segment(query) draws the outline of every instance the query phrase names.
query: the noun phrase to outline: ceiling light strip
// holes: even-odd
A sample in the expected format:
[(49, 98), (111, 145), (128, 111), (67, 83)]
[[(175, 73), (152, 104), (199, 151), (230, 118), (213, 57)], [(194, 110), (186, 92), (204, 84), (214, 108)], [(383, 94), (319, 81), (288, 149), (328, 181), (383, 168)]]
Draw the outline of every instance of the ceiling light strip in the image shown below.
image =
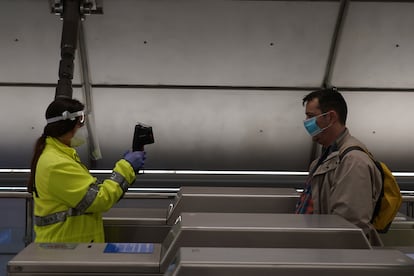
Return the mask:
[[(238, 171), (204, 170), (143, 170), (139, 173), (148, 174), (160, 174), (193, 175), (265, 175), (288, 176), (307, 176), (309, 172), (297, 171)], [(24, 173), (30, 173), (30, 169), (0, 169), (0, 173), (17, 173), (15, 174)], [(393, 172), (393, 175), (397, 177), (414, 177), (414, 172)], [(110, 174), (113, 170), (90, 170), (90, 173), (95, 174)]]

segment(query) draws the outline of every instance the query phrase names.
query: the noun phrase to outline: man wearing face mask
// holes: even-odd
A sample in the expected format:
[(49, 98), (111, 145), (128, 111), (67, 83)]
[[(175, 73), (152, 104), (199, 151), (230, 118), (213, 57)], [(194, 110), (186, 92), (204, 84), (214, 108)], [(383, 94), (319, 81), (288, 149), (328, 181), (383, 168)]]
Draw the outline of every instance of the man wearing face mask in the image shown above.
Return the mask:
[(133, 184), (139, 169), (143, 167), (146, 153), (142, 151), (127, 152), (122, 159), (117, 161), (110, 177), (101, 182), (91, 175), (86, 167), (81, 161), (73, 145), (75, 135), (84, 127), (85, 119), (84, 105), (75, 99), (63, 98), (54, 101), (49, 105), (46, 111), (46, 125), (43, 133), (36, 142), (31, 164), (31, 172), (28, 184), (28, 191), (34, 194), (34, 218), (35, 242), (81, 242), (85, 243), (96, 242), (104, 242), (104, 231), (102, 217), (102, 213), (107, 211), (122, 198), (129, 186)]
[(376, 202), (380, 194), (382, 179), (381, 174), (369, 156), (365, 152), (358, 150), (350, 151), (340, 159), (341, 154), (349, 147), (358, 146), (367, 151), (367, 146), (351, 135), (346, 125), (347, 113), (347, 104), (342, 95), (335, 89), (325, 89), (311, 92), (303, 98), (303, 104), (305, 108), (306, 119), (304, 123), (305, 128), (314, 141), (322, 146), (321, 155), (311, 163), (307, 180), (303, 191), (296, 207), (296, 214), (335, 214), (341, 216), (362, 229), (373, 246), (381, 246), (382, 242), (371, 222)]

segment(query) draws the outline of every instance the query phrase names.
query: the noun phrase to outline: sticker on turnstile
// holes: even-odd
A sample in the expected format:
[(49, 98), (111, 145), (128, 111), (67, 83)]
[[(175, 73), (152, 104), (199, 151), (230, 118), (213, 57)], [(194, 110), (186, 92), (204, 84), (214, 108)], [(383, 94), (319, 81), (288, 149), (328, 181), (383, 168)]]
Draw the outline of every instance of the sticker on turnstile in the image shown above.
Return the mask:
[(405, 254), (407, 255), (407, 256), (413, 259), (414, 259), (414, 253)]
[(39, 243), (39, 246), (43, 248), (50, 249), (74, 249), (78, 246), (77, 245), (76, 243)]
[(153, 253), (154, 249), (154, 244), (152, 243), (108, 243), (105, 248), (104, 253), (129, 253), (148, 254)]

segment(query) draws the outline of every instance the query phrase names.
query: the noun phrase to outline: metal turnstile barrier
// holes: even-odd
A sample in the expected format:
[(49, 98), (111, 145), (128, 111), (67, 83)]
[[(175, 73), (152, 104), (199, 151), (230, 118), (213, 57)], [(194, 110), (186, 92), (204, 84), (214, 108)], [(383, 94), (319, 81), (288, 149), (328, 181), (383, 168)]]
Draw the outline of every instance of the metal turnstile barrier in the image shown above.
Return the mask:
[[(370, 250), (370, 246), (362, 230), (338, 216), (330, 215), (261, 214), (225, 213), (182, 213), (177, 223), (173, 226), (165, 239), (162, 243), (125, 243), (121, 244), (113, 243), (91, 244), (40, 244), (32, 243), (24, 249), (8, 263), (9, 276), (46, 275), (83, 275), (89, 273), (93, 275), (162, 275), (167, 269), (181, 247), (221, 247), (244, 248), (292, 248), (296, 247), (307, 248), (353, 248)], [(132, 248), (130, 252), (112, 250), (108, 253), (104, 250), (109, 246), (116, 248)], [(136, 247), (150, 248), (150, 250), (134, 251)]]
[(324, 275), (347, 276), (387, 276), (391, 275), (408, 276), (414, 275), (414, 260), (407, 255), (397, 250), (376, 249), (370, 250), (348, 249), (301, 249), (247, 248), (181, 248), (178, 255), (166, 271), (165, 276), (207, 276), (211, 275), (220, 276), (236, 275), (241, 276), (270, 276), (279, 275), (300, 276), (304, 275), (315, 276)]
[(53, 276), (57, 275), (64, 276), (75, 276), (86, 275), (97, 276), (122, 275), (157, 276), (162, 275), (159, 270), (159, 262), (161, 246), (158, 244), (153, 244), (152, 252), (142, 253), (105, 253), (108, 243), (94, 243), (90, 244), (84, 243), (74, 244), (44, 243), (32, 243), (25, 248), (8, 263), (8, 276)]
[(105, 242), (116, 242), (120, 243), (125, 242), (141, 242), (160, 243), (164, 240), (171, 228), (171, 226), (166, 224), (166, 209), (146, 208), (113, 208), (103, 215), (105, 238)]
[(107, 242), (162, 242), (171, 227), (176, 221), (180, 214), (184, 212), (203, 212), (244, 213), (294, 213), (298, 195), (295, 189), (289, 188), (218, 187), (182, 187), (169, 207), (165, 209), (159, 208), (113, 208), (103, 215), (104, 226), (105, 230), (105, 237)]
[(296, 205), (299, 195), (294, 188), (265, 188), (243, 187), (182, 187), (178, 193), (174, 202), (170, 205), (167, 216), (167, 224), (173, 225), (181, 213), (186, 212), (207, 212), (211, 213), (215, 212), (230, 213), (294, 213)]
[(334, 215), (308, 215), (286, 214), (216, 213), (182, 213), (178, 223), (173, 226), (162, 245), (161, 271), (166, 269), (165, 265), (170, 263), (180, 247), (188, 247), (196, 243), (198, 247), (221, 247), (258, 248), (346, 248), (361, 249), (371, 249), (370, 244), (362, 230), (341, 217)]
[(399, 212), (394, 219), (392, 223), (390, 228), (387, 233), (380, 234), (381, 239), (386, 247), (410, 246), (414, 246), (414, 219), (410, 217), (404, 215)]

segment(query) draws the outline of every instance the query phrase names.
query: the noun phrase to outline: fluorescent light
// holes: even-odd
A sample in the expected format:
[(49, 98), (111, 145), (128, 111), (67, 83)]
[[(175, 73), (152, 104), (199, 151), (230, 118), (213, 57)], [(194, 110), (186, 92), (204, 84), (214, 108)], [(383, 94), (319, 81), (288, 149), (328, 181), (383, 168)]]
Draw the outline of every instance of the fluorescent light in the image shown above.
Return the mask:
[(0, 169), (0, 173), (30, 173), (30, 169)]
[[(200, 175), (264, 175), (287, 176), (307, 176), (309, 172), (299, 171), (240, 171), (202, 170), (143, 170), (139, 173), (148, 174), (161, 174)], [(0, 169), (0, 173), (30, 173), (30, 169)], [(394, 177), (414, 177), (414, 172), (393, 172)], [(94, 170), (90, 170), (90, 173), (95, 174), (111, 174), (112, 170)]]
[(137, 188), (131, 187), (127, 190), (130, 192), (132, 191), (139, 192), (177, 192), (181, 189), (179, 188)]
[[(270, 175), (291, 176), (307, 176), (309, 172), (293, 171), (231, 171), (209, 170), (143, 170), (139, 173), (148, 174), (174, 174), (179, 175), (177, 174), (184, 175)], [(113, 170), (90, 170), (91, 173), (100, 174), (110, 174)]]
[(25, 187), (0, 187), (0, 191), (4, 190), (9, 191), (27, 191), (27, 188)]
[(414, 176), (414, 172), (393, 172), (392, 174), (396, 177), (412, 177)]

